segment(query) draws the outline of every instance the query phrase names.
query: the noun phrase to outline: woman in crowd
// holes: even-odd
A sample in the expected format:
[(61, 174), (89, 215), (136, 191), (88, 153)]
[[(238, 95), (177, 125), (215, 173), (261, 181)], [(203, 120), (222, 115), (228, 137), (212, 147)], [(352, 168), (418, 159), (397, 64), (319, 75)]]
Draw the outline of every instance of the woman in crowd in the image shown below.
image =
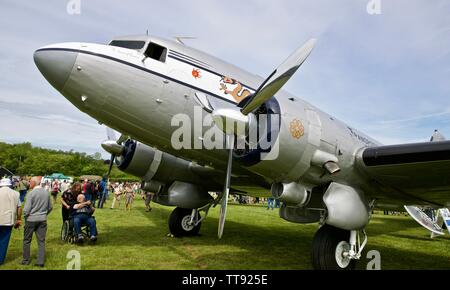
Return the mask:
[(126, 198), (125, 202), (126, 206), (126, 210), (132, 211), (131, 210), (133, 201), (135, 196), (135, 192), (132, 187), (131, 184), (127, 183), (125, 185), (125, 198)]
[(118, 201), (119, 205), (119, 209), (120, 207), (121, 201), (121, 197), (123, 193), (122, 190), (122, 186), (118, 183), (116, 183), (114, 189), (113, 194), (114, 192), (114, 197), (111, 205), (111, 209), (114, 209), (116, 201)]
[(49, 181), (46, 181), (45, 184), (44, 189), (49, 192), (50, 192), (50, 185)]
[(59, 191), (59, 183), (56, 179), (55, 181), (53, 181), (52, 187), (51, 194), (53, 198), (53, 203), (55, 204), (57, 200), (57, 196)]
[(78, 195), (81, 194), (81, 183), (77, 182), (73, 184), (71, 188), (70, 188), (64, 192), (61, 198), (62, 206), (62, 213), (63, 221), (69, 219), (70, 210), (72, 206), (76, 203)]

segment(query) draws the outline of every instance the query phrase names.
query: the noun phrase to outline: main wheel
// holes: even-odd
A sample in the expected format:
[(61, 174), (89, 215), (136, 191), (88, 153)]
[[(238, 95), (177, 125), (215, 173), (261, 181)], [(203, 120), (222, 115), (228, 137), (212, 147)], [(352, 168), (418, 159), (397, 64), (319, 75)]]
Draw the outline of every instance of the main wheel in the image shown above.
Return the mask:
[(314, 237), (312, 255), (312, 262), (314, 269), (323, 270), (353, 270), (355, 267), (356, 261), (343, 254), (350, 250), (349, 237), (350, 239), (350, 232), (346, 230), (341, 229), (325, 224), (317, 231)]
[[(201, 222), (195, 226), (189, 224), (191, 219), (192, 209), (184, 209), (178, 207), (174, 209), (169, 218), (169, 229), (172, 235), (176, 237), (189, 236), (194, 236), (198, 234), (201, 226)], [(200, 219), (200, 214), (198, 214), (198, 218)]]

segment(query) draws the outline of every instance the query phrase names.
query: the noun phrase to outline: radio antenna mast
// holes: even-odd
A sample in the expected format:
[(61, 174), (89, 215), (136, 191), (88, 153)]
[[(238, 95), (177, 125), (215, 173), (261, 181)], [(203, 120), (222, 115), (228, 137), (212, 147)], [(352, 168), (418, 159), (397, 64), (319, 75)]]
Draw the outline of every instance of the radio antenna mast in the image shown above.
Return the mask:
[(196, 37), (186, 36), (174, 36), (173, 38), (179, 43), (183, 45), (185, 45), (185, 42), (184, 44), (183, 40), (190, 39), (197, 39)]

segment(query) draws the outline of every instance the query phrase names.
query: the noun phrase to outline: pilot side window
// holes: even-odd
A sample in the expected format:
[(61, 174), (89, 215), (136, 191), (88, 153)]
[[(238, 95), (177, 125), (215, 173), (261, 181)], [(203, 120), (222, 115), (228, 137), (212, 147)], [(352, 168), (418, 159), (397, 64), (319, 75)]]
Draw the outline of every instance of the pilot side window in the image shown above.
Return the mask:
[(112, 40), (109, 45), (112, 46), (120, 47), (125, 48), (136, 50), (139, 50), (143, 48), (145, 44), (145, 41), (139, 41), (121, 40)]
[(154, 43), (150, 43), (148, 46), (146, 52), (145, 50), (145, 55), (150, 58), (157, 60), (161, 62), (165, 62), (166, 58), (167, 50), (168, 49), (164, 47)]

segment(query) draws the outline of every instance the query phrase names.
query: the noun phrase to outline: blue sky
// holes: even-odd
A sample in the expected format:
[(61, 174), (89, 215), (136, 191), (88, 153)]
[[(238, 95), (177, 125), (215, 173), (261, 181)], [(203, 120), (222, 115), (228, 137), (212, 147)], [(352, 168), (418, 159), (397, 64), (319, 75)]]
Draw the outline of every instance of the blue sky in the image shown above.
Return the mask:
[(286, 86), (287, 90), (382, 142), (388, 144), (427, 141), (435, 128), (450, 137), (450, 1), (404, 0), (381, 0), (381, 15), (369, 15), (366, 8), (369, 0), (315, 1), (250, 0), (206, 1), (113, 1), (80, 0), (82, 13), (73, 15), (67, 13), (68, 0), (44, 0), (38, 1), (2, 0), (0, 4), (0, 114), (2, 118), (0, 129), (0, 140), (13, 143), (28, 141), (40, 146), (105, 154), (99, 145), (106, 137), (105, 129), (94, 120), (76, 109), (46, 82), (33, 63), (33, 53), (37, 48), (51, 43), (74, 41), (106, 43), (115, 36), (144, 33), (148, 29), (149, 33), (168, 38), (180, 35), (198, 37), (185, 43), (265, 77), (293, 51), (311, 37), (318, 39), (315, 49), (308, 60)]

